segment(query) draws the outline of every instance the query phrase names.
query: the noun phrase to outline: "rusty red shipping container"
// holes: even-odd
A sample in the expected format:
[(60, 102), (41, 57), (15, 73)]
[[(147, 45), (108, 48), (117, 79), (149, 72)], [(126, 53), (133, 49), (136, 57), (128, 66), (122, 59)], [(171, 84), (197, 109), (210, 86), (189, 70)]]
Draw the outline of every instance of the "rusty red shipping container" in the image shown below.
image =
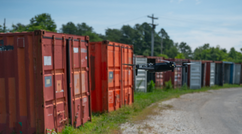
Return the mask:
[(133, 90), (134, 92), (133, 81), (133, 66), (129, 66), (124, 64), (133, 64), (133, 46), (131, 45), (124, 44), (113, 42), (105, 41), (100, 42), (90, 42), (90, 58), (91, 62), (90, 66), (91, 70), (91, 78), (92, 84), (91, 88), (92, 104), (92, 112), (101, 112), (108, 111), (108, 112), (119, 109), (122, 105), (130, 105), (134, 102), (133, 94), (134, 96)]
[(78, 36), (37, 30), (33, 32), (12, 33), (0, 34), (0, 107), (0, 132), (5, 133), (21, 133), (25, 134), (40, 133), (48, 133), (48, 130), (55, 129), (55, 131), (61, 131), (69, 121), (75, 127), (79, 126), (91, 119), (89, 84), (89, 73), (88, 69), (89, 65), (89, 47), (89, 36)]
[[(187, 83), (187, 77), (187, 76), (184, 77), (183, 75), (187, 75), (185, 71), (182, 69), (186, 69), (184, 68), (175, 68), (173, 72), (171, 71), (165, 71), (163, 74), (163, 78), (164, 84), (165, 86), (165, 82), (169, 81), (170, 79), (172, 83), (174, 89), (179, 88), (182, 86), (182, 83)], [(164, 59), (170, 61), (177, 63), (175, 64), (180, 66), (184, 63), (188, 63), (188, 60), (184, 59), (173, 59), (169, 58), (171, 59)], [(186, 80), (182, 80), (182, 79), (186, 79)]]
[[(215, 63), (212, 62), (214, 61), (204, 60), (202, 61), (202, 65), (203, 71), (201, 72), (204, 72), (202, 76), (202, 81), (201, 85), (206, 86), (213, 86), (215, 83)], [(210, 76), (213, 75), (212, 77)], [(212, 71), (214, 72), (211, 72)]]

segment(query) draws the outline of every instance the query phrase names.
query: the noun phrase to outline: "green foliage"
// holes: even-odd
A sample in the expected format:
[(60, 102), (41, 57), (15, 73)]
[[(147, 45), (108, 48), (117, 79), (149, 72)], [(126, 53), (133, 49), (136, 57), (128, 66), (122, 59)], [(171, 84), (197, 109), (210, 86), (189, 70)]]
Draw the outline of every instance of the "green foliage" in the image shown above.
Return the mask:
[(53, 19), (52, 21), (51, 15), (46, 13), (42, 13), (42, 14), (37, 15), (34, 17), (30, 19), (30, 24), (28, 26), (28, 31), (40, 30), (41, 29), (49, 31), (56, 32), (56, 27), (57, 27), (54, 21)]
[(157, 56), (162, 57), (167, 59), (170, 58), (166, 55), (164, 54), (160, 54)]
[(176, 89), (172, 90), (164, 91), (160, 89), (157, 89), (152, 92), (145, 93), (141, 92), (135, 92), (134, 97), (134, 103), (130, 106), (125, 106), (116, 111), (115, 111), (108, 113), (96, 114), (92, 113), (92, 122), (88, 122), (84, 124), (85, 125), (78, 128), (75, 128), (71, 126), (66, 126), (64, 130), (60, 133), (65, 134), (87, 134), (108, 133), (116, 133), (120, 131), (120, 124), (125, 123), (128, 121), (132, 121), (137, 118), (138, 122), (139, 120), (138, 116), (145, 116), (143, 113), (145, 108), (146, 108), (152, 105), (151, 104), (173, 98), (177, 98), (181, 95), (189, 93), (202, 92), (210, 90), (214, 90), (224, 88), (238, 87), (242, 87), (242, 86), (237, 85), (233, 85), (226, 84), (225, 83), (223, 87), (219, 86), (208, 87), (204, 87), (200, 89), (195, 90), (191, 89), (183, 90)]
[(147, 87), (147, 92), (153, 92), (155, 88), (155, 84), (152, 79), (148, 84)]
[(184, 59), (191, 59), (192, 51), (190, 46), (184, 42), (181, 42), (178, 47), (179, 47), (179, 51), (184, 55)]
[(15, 26), (13, 23), (12, 28), (13, 29), (9, 31), (11, 32), (18, 32), (29, 31), (42, 30), (40, 29), (48, 31), (56, 32), (56, 27), (57, 27), (54, 21), (53, 19), (52, 21), (51, 15), (46, 13), (42, 13), (42, 14), (37, 15), (34, 17), (30, 19), (30, 24), (26, 25), (19, 23), (18, 22)]
[(180, 90), (188, 90), (188, 87), (186, 83), (185, 83), (181, 86)]
[(52, 129), (47, 129), (48, 133), (47, 131), (47, 134), (57, 134), (55, 131), (55, 129), (50, 130)]
[(182, 54), (184, 53), (180, 53), (174, 58), (179, 59), (185, 59), (184, 55)]
[(238, 62), (242, 62), (242, 53), (237, 51), (232, 47), (229, 52), (228, 54), (226, 49), (219, 48), (221, 47), (219, 45), (215, 47), (210, 47), (210, 45), (208, 44), (204, 44), (203, 46), (196, 48), (193, 55), (195, 60), (206, 60), (221, 61), (225, 61)]
[(167, 91), (173, 89), (173, 84), (172, 86), (171, 78), (169, 81), (165, 82), (165, 85), (164, 90)]
[(79, 24), (79, 22), (76, 26), (73, 22), (68, 22), (67, 24), (63, 24), (61, 30), (64, 33), (79, 35), (84, 36), (88, 36), (90, 37), (90, 41), (93, 42), (95, 42), (102, 41), (102, 40), (97, 33), (95, 33), (92, 27), (87, 25), (88, 24), (84, 23)]

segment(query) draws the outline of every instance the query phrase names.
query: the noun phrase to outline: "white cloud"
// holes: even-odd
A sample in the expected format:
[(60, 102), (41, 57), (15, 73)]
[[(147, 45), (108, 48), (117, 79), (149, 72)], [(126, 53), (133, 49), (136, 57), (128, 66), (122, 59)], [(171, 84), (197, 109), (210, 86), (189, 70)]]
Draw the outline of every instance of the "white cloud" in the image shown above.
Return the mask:
[[(241, 40), (242, 31), (234, 31), (226, 29), (216, 29), (209, 32), (204, 31), (200, 30), (193, 30), (186, 32), (176, 32), (178, 31), (169, 32), (170, 35), (172, 39), (176, 42), (186, 42), (191, 46), (193, 50), (197, 47), (204, 45), (205, 43), (209, 43), (210, 45), (211, 46), (216, 47), (218, 44), (221, 48), (225, 48), (229, 51), (231, 47), (236, 47), (234, 48), (238, 51), (240, 51), (240, 48), (242, 48), (242, 38)], [(220, 35), (218, 35), (218, 31), (220, 31)]]

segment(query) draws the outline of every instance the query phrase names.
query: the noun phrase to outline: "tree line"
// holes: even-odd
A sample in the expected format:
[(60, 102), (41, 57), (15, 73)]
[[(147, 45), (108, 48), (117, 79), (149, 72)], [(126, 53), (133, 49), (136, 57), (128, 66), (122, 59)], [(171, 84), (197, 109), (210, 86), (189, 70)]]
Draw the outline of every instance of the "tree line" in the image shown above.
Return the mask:
[[(152, 28), (149, 24), (145, 22), (141, 24), (136, 24), (133, 26), (128, 25), (124, 25), (119, 29), (114, 29), (110, 28), (106, 29), (105, 34), (99, 34), (95, 32), (93, 28), (85, 23), (81, 23), (75, 24), (71, 21), (65, 24), (62, 24), (62, 27), (58, 31), (64, 33), (86, 36), (86, 35), (90, 37), (90, 41), (97, 41), (108, 40), (121, 43), (130, 44), (134, 45), (134, 53), (137, 55), (142, 55), (149, 56), (151, 52), (151, 32)], [(196, 48), (193, 52), (191, 48), (186, 42), (182, 42), (178, 43), (173, 41), (169, 36), (165, 29), (161, 28), (158, 32), (154, 31), (154, 56), (159, 56), (167, 58), (191, 59), (196, 60), (204, 60), (223, 61), (242, 62), (242, 47), (240, 52), (235, 50), (234, 46), (228, 51), (224, 48), (222, 48), (218, 45), (215, 47), (210, 46), (210, 44), (205, 44), (201, 46)], [(50, 14), (45, 13), (34, 16), (32, 19), (31, 17), (29, 24), (25, 25), (20, 23), (12, 24), (12, 28), (9, 29), (1, 25), (0, 26), (0, 32), (14, 32), (31, 31), (38, 30), (42, 29), (48, 31), (57, 32), (57, 26), (56, 25)]]

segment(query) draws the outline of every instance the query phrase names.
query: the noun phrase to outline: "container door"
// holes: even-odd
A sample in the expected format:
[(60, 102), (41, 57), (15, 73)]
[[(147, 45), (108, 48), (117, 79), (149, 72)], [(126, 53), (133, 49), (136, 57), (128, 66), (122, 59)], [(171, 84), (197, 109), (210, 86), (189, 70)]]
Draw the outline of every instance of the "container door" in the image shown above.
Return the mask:
[(188, 78), (188, 71), (185, 71), (189, 68), (187, 67), (183, 67), (182, 70), (182, 85), (186, 84), (187, 86)]
[(80, 38), (76, 39), (71, 39), (67, 40), (67, 46), (69, 49), (67, 51), (69, 62), (69, 72), (70, 80), (68, 88), (69, 88), (69, 99), (70, 97), (69, 103), (71, 104), (69, 110), (71, 114), (70, 118), (72, 123), (75, 127), (77, 127), (83, 124), (89, 120), (90, 120), (90, 102), (89, 83), (89, 79), (88, 52), (88, 43), (84, 40)]
[(230, 66), (230, 78), (229, 83), (232, 84), (234, 83), (234, 72), (235, 68), (234, 70), (234, 64), (229, 64)]
[(239, 65), (241, 66), (240, 73), (240, 84), (242, 84), (242, 64)]
[[(107, 50), (108, 66), (108, 75), (107, 73), (108, 79), (108, 106), (109, 104), (108, 109), (109, 112), (115, 110), (119, 109), (120, 106), (121, 108), (121, 103), (122, 95), (120, 90), (122, 90), (122, 84), (120, 84), (125, 82), (120, 80), (122, 79), (121, 72), (121, 55), (121, 46), (116, 47), (115, 44), (110, 44), (107, 46)], [(123, 76), (124, 77), (125, 77), (124, 73)]]
[(210, 63), (210, 87), (213, 86), (214, 86), (215, 82), (215, 63)]
[[(136, 77), (136, 82), (135, 80), (136, 89), (134, 90), (138, 91), (147, 92), (147, 71), (143, 70), (141, 70), (139, 69), (137, 74)], [(147, 58), (136, 58), (136, 64), (147, 64)]]
[[(132, 75), (133, 75), (132, 72), (133, 72), (132, 69), (134, 67), (125, 65), (123, 67), (123, 73), (124, 75), (123, 79), (124, 77), (123, 87), (124, 103), (125, 105), (129, 105), (132, 104), (133, 100), (133, 85), (132, 78), (133, 80)], [(133, 64), (133, 59), (132, 61), (133, 55), (133, 51), (130, 46), (126, 45), (123, 48), (123, 64)]]
[(241, 65), (239, 64), (234, 64), (235, 66), (235, 68), (234, 73), (235, 71), (234, 76), (234, 84), (240, 84), (240, 75), (241, 71), (240, 68), (241, 70)]
[(190, 67), (190, 89), (200, 89), (201, 87), (201, 81), (202, 69), (201, 71), (202, 67), (201, 62), (197, 62), (191, 61), (193, 62), (190, 62), (195, 64), (191, 64)]
[(225, 64), (224, 62), (224, 83), (230, 83), (230, 78), (231, 80), (230, 76), (231, 78), (231, 72), (230, 74), (231, 69), (231, 65), (229, 64)]
[(56, 40), (54, 35), (53, 34), (52, 38), (43, 38), (42, 43), (43, 41), (42, 48), (43, 69), (44, 97), (45, 105), (44, 103), (45, 110), (44, 108), (45, 118), (45, 129), (51, 129), (55, 128), (55, 130), (59, 131), (64, 128), (64, 127), (68, 120), (68, 107), (66, 102), (67, 98), (66, 79), (66, 73), (65, 56), (66, 58), (65, 50), (64, 39), (60, 38), (59, 40)]

